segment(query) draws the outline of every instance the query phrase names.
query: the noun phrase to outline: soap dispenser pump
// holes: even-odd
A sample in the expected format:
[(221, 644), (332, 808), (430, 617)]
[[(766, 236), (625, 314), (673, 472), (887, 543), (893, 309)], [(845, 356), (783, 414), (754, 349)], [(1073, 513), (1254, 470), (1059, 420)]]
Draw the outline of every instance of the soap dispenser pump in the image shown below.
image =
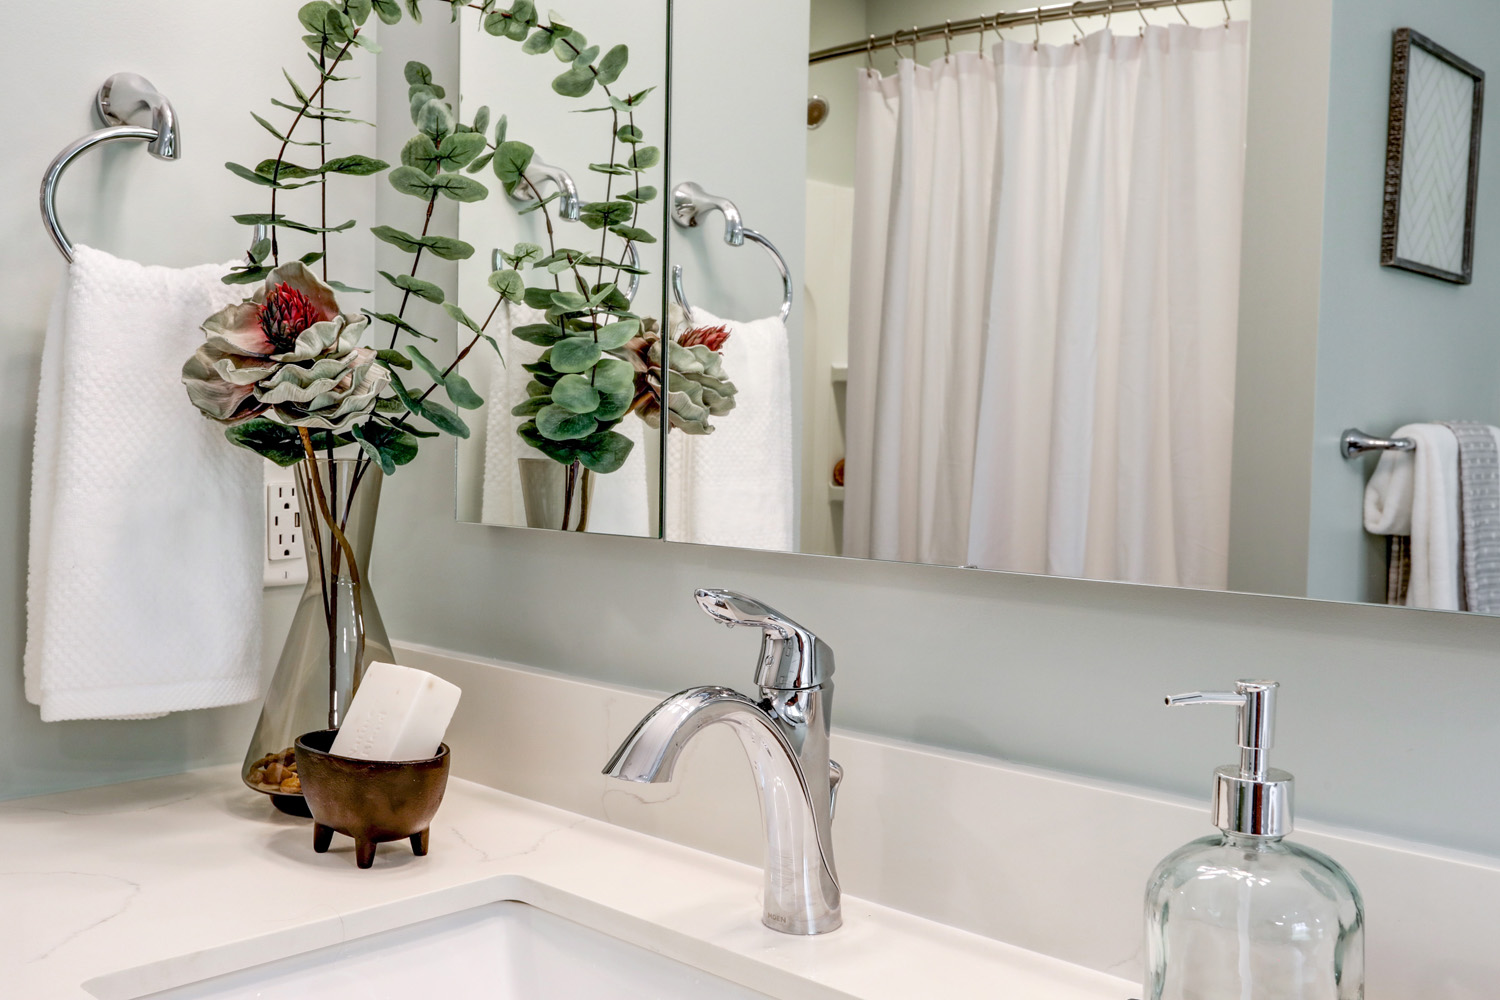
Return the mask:
[(1221, 832), (1192, 842), (1167, 857), (1153, 873), (1146, 892), (1147, 954), (1145, 1000), (1363, 1000), (1363, 905), (1357, 887), (1344, 869), (1326, 855), (1283, 839), (1292, 831), (1293, 775), (1268, 766), (1267, 755), (1274, 741), (1277, 682), (1242, 680), (1232, 692), (1195, 692), (1166, 698), (1167, 706), (1224, 705), (1236, 707), (1240, 763), (1215, 769), (1211, 819)]

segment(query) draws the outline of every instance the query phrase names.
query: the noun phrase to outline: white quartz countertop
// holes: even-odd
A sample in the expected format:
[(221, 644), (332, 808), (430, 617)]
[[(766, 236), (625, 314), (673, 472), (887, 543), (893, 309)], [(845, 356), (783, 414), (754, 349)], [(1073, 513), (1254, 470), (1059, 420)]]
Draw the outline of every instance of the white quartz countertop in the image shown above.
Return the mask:
[(314, 854), (310, 821), (283, 816), (239, 783), (237, 768), (224, 768), (0, 804), (0, 995), (26, 1000), (132, 998), (498, 900), (518, 899), (778, 998), (1064, 1000), (1125, 1000), (1138, 994), (1135, 984), (845, 895), (843, 929), (817, 938), (791, 938), (760, 926), (759, 870), (455, 778), (432, 828), (431, 854), (416, 859), (405, 842), (381, 846), (373, 870), (356, 869), (351, 839), (336, 835), (330, 854)]

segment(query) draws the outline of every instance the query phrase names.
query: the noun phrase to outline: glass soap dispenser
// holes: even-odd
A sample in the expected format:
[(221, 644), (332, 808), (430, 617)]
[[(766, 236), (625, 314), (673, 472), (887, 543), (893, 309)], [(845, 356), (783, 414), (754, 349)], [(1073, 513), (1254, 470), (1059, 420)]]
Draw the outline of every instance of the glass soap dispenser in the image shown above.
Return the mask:
[(1364, 996), (1363, 906), (1359, 891), (1346, 871), (1326, 855), (1284, 840), (1292, 829), (1292, 774), (1267, 767), (1267, 752), (1273, 744), (1277, 682), (1239, 681), (1233, 692), (1184, 694), (1166, 698), (1167, 706), (1228, 705), (1237, 707), (1240, 763), (1215, 769), (1212, 818), (1221, 833), (1192, 842), (1164, 859), (1152, 876), (1146, 892), (1147, 958), (1144, 1000), (1361, 1000)]

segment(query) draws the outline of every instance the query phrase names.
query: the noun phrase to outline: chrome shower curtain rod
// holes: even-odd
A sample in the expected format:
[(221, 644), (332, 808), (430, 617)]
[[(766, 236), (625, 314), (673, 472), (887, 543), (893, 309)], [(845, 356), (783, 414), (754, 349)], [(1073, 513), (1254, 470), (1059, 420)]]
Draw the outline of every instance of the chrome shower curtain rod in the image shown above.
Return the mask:
[(873, 52), (884, 47), (943, 39), (951, 40), (957, 36), (1081, 18), (1129, 14), (1147, 10), (1210, 2), (1223, 3), (1227, 26), (1230, 16), (1227, 0), (1082, 0), (1069, 4), (1056, 4), (971, 18), (897, 31), (815, 51), (808, 57), (810, 65)]

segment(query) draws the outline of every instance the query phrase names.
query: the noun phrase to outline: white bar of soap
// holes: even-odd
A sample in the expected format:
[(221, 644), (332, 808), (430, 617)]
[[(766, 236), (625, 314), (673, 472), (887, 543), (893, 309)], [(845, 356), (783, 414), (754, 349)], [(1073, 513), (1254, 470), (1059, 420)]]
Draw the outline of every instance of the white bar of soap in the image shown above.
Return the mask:
[(368, 667), (351, 702), (344, 721), (331, 747), (333, 755), (367, 760), (400, 761), (429, 759), (437, 754), (461, 694), (458, 687), (427, 672), (388, 663), (376, 662)]

